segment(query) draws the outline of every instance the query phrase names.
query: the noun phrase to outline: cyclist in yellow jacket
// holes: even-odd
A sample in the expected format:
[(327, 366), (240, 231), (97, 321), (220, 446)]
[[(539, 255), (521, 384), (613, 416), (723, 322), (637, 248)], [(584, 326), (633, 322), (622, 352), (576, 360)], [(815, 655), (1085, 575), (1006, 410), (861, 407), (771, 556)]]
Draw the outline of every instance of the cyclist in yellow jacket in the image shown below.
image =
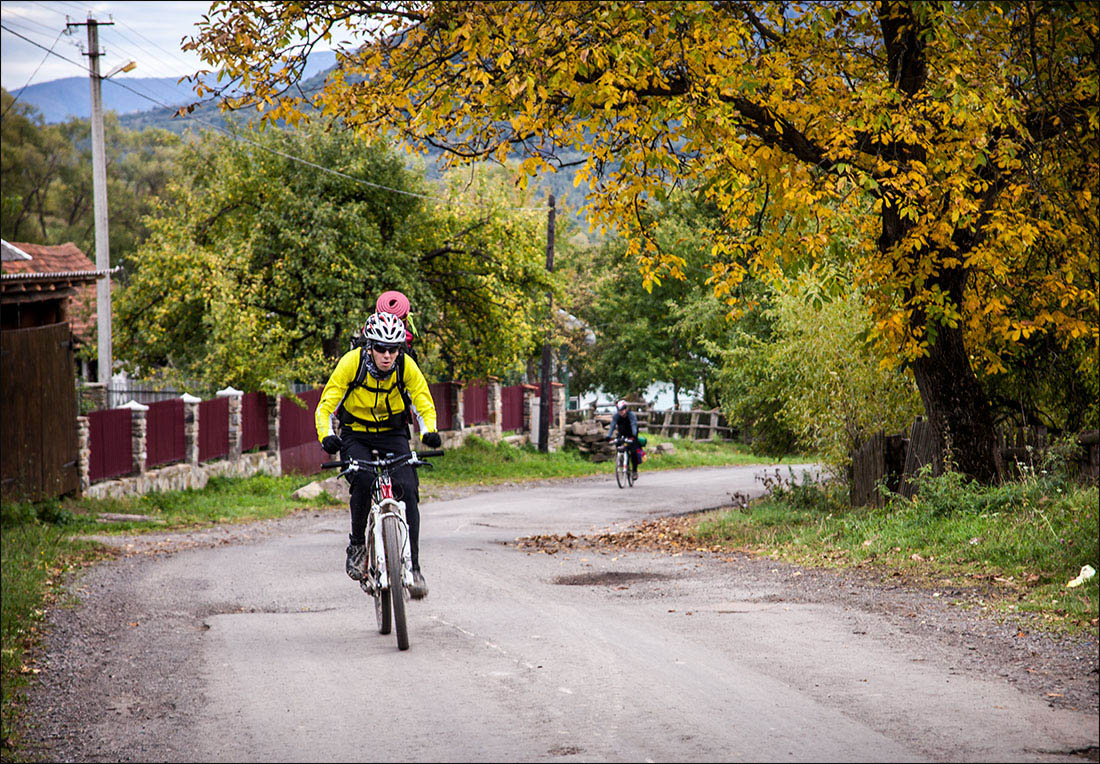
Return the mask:
[[(315, 413), (317, 434), (323, 449), (330, 454), (340, 453), (342, 459), (371, 459), (374, 449), (380, 456), (409, 454), (409, 421), (412, 413), (418, 418), (423, 443), (430, 448), (438, 448), (442, 440), (436, 428), (436, 410), (426, 381), (415, 361), (401, 354), (405, 343), (405, 328), (400, 319), (389, 313), (379, 312), (370, 316), (361, 333), (366, 344), (343, 355), (325, 386)], [(366, 574), (365, 534), (374, 475), (365, 470), (350, 475), (351, 532), (347, 549), (346, 572), (353, 580), (361, 580)], [(410, 540), (414, 584), (408, 590), (416, 600), (427, 595), (427, 586), (420, 570), (418, 540), (420, 520), (418, 506), (418, 480), (413, 466), (403, 465), (391, 476), (395, 498), (405, 501)]]

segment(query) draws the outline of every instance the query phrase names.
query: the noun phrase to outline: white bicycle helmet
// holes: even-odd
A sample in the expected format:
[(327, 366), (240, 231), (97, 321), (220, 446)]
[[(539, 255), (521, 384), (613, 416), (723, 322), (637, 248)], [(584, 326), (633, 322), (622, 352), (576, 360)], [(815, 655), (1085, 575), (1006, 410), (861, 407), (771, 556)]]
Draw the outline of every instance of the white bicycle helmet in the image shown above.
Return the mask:
[(616, 403), (616, 407), (619, 411), (627, 408), (629, 404), (625, 399), (621, 399)]
[(404, 345), (406, 338), (406, 331), (403, 322), (395, 314), (384, 312), (376, 312), (370, 316), (364, 325), (361, 334), (362, 338), (368, 342), (386, 345)]

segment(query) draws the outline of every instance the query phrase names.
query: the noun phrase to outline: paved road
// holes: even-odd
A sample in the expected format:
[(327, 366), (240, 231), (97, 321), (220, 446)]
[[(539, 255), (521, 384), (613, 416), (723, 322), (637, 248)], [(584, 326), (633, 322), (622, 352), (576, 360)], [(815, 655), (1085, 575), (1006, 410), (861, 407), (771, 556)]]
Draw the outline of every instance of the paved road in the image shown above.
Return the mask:
[[(117, 607), (149, 613), (148, 635), (138, 623), (116, 648), (127, 660), (101, 662), (103, 719), (87, 732), (80, 758), (92, 760), (305, 761), (929, 761), (1080, 761), (1064, 752), (1097, 744), (1097, 720), (1094, 715), (1055, 709), (1003, 682), (964, 674), (951, 651), (915, 647), (881, 616), (825, 604), (799, 604), (781, 596), (781, 583), (739, 574), (737, 566), (699, 557), (579, 552), (531, 555), (506, 544), (533, 532), (584, 532), (649, 516), (721, 505), (733, 491), (759, 492), (758, 468), (713, 469), (643, 474), (636, 488), (620, 491), (610, 478), (496, 492), (426, 504), (421, 556), (432, 594), (408, 607), (412, 649), (399, 653), (393, 636), (377, 635), (371, 601), (342, 573), (347, 517), (337, 512), (307, 513), (275, 534), (136, 562)], [(109, 585), (93, 576), (85, 587)]]

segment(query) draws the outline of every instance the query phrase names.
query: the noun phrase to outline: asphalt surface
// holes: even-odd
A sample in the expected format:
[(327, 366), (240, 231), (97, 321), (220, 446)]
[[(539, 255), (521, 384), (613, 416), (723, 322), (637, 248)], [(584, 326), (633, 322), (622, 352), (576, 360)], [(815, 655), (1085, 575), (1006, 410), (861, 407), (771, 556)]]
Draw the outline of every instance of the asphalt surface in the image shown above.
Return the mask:
[(747, 568), (699, 556), (574, 550), (553, 555), (523, 552), (513, 542), (522, 535), (596, 531), (659, 515), (721, 506), (733, 492), (759, 493), (758, 467), (644, 473), (634, 489), (619, 490), (612, 477), (497, 491), (424, 504), (420, 559), (431, 590), (428, 599), (408, 604), (411, 649), (400, 653), (394, 637), (377, 634), (372, 602), (342, 571), (349, 519), (344, 512), (306, 512), (262, 528), (232, 530), (193, 546), (165, 543), (167, 554), (134, 556), (93, 568), (75, 587), (82, 603), (57, 619), (35, 707), (44, 759), (104, 761), (1082, 761), (1079, 752), (1097, 746), (1098, 722), (1095, 712), (1056, 707), (996, 676), (960, 670), (966, 649), (929, 638), (917, 642), (883, 614), (841, 604), (799, 601), (767, 565)]

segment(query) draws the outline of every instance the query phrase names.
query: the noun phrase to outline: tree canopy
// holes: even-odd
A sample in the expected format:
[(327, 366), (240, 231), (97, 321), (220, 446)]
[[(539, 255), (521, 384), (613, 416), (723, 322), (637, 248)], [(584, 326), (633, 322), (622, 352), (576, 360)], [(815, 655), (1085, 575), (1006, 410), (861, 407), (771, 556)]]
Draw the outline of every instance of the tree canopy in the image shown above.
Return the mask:
[[(647, 229), (665, 252), (673, 253), (684, 262), (682, 279), (668, 279), (644, 289), (636, 259), (627, 254), (628, 242), (620, 236), (609, 237), (597, 245), (577, 249), (564, 259), (565, 287), (569, 308), (584, 325), (565, 334), (571, 374), (570, 393), (583, 392), (600, 388), (616, 397), (644, 394), (653, 383), (671, 385), (676, 407), (682, 402), (681, 393), (707, 389), (714, 370), (713, 360), (705, 348), (706, 340), (715, 340), (713, 327), (705, 327), (701, 314), (713, 311), (713, 298), (707, 282), (709, 244), (704, 233), (713, 219), (712, 206), (679, 193), (648, 214)], [(719, 321), (720, 334), (727, 322)]]
[[(94, 259), (94, 212), (90, 128), (88, 120), (73, 119), (59, 124), (46, 125), (34, 109), (16, 101), (5, 89), (2, 94), (2, 202), (0, 206), (0, 231), (7, 240), (55, 244), (71, 241)], [(179, 138), (161, 129), (130, 130), (122, 128), (115, 113), (105, 115), (108, 202), (110, 210), (111, 264), (123, 263), (149, 233), (142, 219), (153, 210), (156, 199), (164, 192), (181, 145)]]
[[(117, 301), (117, 355), (140, 373), (164, 368), (215, 388), (230, 384), (243, 389), (287, 390), (292, 382), (322, 382), (371, 311), (378, 295), (392, 288), (406, 292), (412, 303), (422, 362), (434, 376), (479, 376), (523, 363), (529, 347), (525, 340), (549, 285), (539, 265), (542, 247), (530, 214), (500, 211), (500, 181), (492, 179), (451, 188), (450, 204), (434, 202), (418, 178), (400, 155), (380, 143), (368, 148), (351, 134), (319, 127), (308, 130), (274, 130), (234, 138), (210, 135), (186, 148), (176, 177), (157, 215), (151, 218), (152, 235), (135, 255), (129, 281)], [(507, 338), (494, 333), (505, 326)]]
[[(766, 273), (796, 260), (823, 261), (835, 237), (851, 237), (846, 251), (873, 310), (874, 334), (886, 354), (912, 369), (930, 419), (961, 470), (987, 480), (999, 472), (991, 407), (976, 373), (998, 373), (1015, 344), (1041, 333), (1082, 360), (1078, 372), (1095, 375), (1100, 337), (1097, 250), (1097, 113), (1098, 9), (1095, 3), (934, 3), (882, 0), (875, 2), (415, 2), (268, 4), (217, 2), (188, 45), (226, 75), (217, 94), (228, 108), (256, 107), (264, 120), (297, 122), (316, 109), (369, 137), (400, 134), (412, 147), (443, 146), (457, 161), (518, 156), (528, 174), (558, 164), (562, 147), (583, 153), (577, 179), (594, 183), (588, 210), (593, 221), (625, 231), (650, 283), (682, 275), (683, 261), (646, 234), (642, 212), (678, 184), (688, 184), (715, 201), (723, 220), (712, 234), (712, 285), (733, 308), (746, 273)], [(306, 52), (319, 43), (338, 46), (338, 67), (319, 92), (307, 93), (294, 88)]]

